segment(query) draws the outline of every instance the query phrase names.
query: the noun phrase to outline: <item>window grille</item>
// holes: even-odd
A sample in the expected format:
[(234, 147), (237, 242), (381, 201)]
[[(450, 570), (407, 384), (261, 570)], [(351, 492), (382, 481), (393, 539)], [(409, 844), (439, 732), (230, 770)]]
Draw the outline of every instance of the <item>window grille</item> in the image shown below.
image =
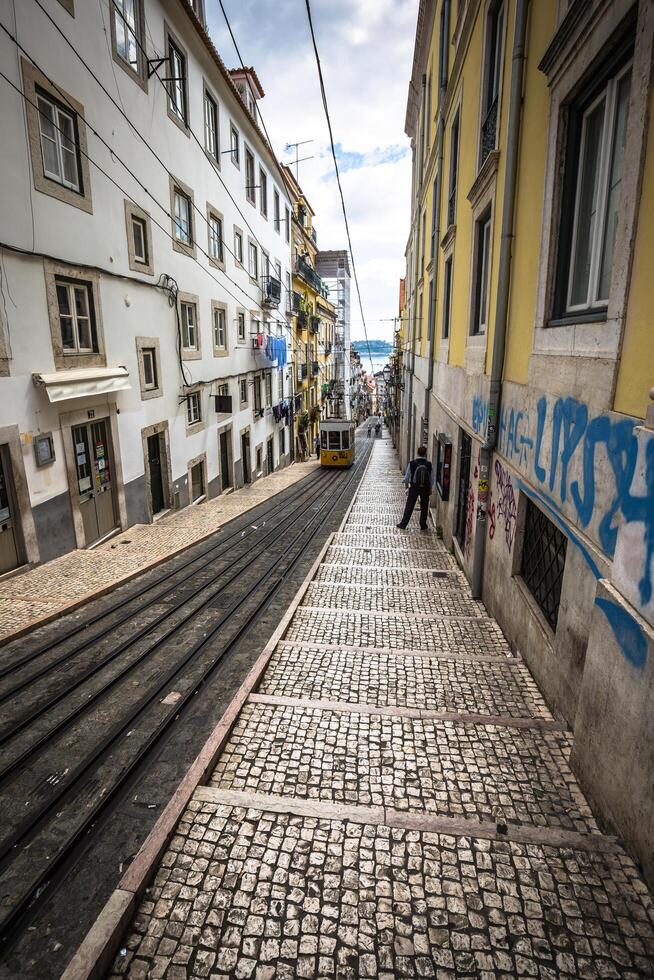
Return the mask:
[(521, 574), (528, 588), (553, 631), (556, 631), (567, 548), (567, 538), (545, 515), (532, 501), (528, 500), (525, 526)]

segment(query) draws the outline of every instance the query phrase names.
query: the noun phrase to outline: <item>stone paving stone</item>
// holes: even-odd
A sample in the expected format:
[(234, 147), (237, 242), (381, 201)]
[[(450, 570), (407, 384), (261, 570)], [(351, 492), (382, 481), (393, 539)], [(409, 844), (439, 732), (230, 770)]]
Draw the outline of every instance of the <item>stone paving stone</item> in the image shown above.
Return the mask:
[(467, 655), (510, 655), (509, 648), (498, 625), (491, 619), (413, 619), (407, 616), (336, 610), (316, 610), (299, 607), (285, 635), (288, 641), (396, 649), (431, 649), (451, 652), (458, 651)]
[(315, 583), (350, 583), (377, 588), (402, 587), (408, 591), (427, 591), (441, 594), (448, 593), (470, 595), (467, 583), (462, 573), (456, 567), (438, 571), (436, 576), (431, 569), (399, 568), (377, 568), (373, 566), (351, 566), (325, 561), (320, 566), (314, 579)]
[(510, 662), (506, 667), (501, 663), (447, 660), (424, 657), (407, 657), (383, 653), (304, 649), (290, 643), (282, 643), (275, 651), (257, 693), (317, 700), (330, 700), (384, 706), (388, 705), (444, 711), (458, 711), (526, 718), (552, 718), (526, 666)]
[(145, 896), (109, 977), (223, 978), (362, 977), (460, 977), (623, 978), (650, 977), (654, 960), (654, 909), (632, 861), (624, 854), (599, 854), (540, 846), (480, 840), (370, 825), (270, 813), (194, 800), (179, 824), (153, 886)]
[(467, 725), (438, 721), (249, 703), (243, 709), (210, 781), (216, 787), (292, 797), (316, 799), (492, 821), (498, 814), (508, 820), (585, 832), (596, 832), (597, 826), (569, 767), (571, 736), (560, 731), (540, 731), (489, 725)]
[(426, 590), (412, 591), (394, 585), (384, 588), (365, 587), (357, 584), (312, 584), (308, 589), (302, 602), (302, 606), (324, 607), (329, 609), (406, 613), (434, 616), (459, 616), (488, 617), (487, 612), (482, 602), (469, 598), (459, 590), (444, 594)]
[(345, 531), (334, 535), (333, 545), (340, 546), (388, 550), (417, 551), (450, 554), (434, 533), (418, 533), (409, 537), (406, 533), (392, 531), (368, 530), (367, 526), (358, 526), (354, 532), (350, 532), (350, 526), (346, 524)]
[(331, 563), (336, 563), (344, 565), (359, 565), (381, 567), (409, 567), (432, 569), (453, 569), (457, 567), (453, 558), (445, 550), (437, 552), (427, 551), (400, 551), (393, 549), (345, 547), (334, 545), (328, 548), (325, 560)]

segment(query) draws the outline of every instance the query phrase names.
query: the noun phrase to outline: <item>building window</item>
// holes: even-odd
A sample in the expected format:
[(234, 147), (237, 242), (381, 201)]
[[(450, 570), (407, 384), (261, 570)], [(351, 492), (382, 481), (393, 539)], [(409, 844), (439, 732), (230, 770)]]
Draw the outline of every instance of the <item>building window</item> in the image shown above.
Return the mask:
[(131, 220), (134, 257), (136, 263), (147, 265), (149, 264), (149, 260), (147, 236), (147, 226), (144, 219), (133, 214)]
[(152, 275), (154, 271), (151, 246), (151, 228), (149, 215), (134, 204), (127, 198), (125, 204), (126, 231), (128, 248), (128, 259), (130, 270)]
[(219, 140), (218, 117), (218, 106), (216, 102), (209, 93), (205, 90), (204, 97), (204, 124), (205, 146), (206, 151), (217, 161), (219, 160)]
[(447, 85), (449, 69), (449, 45), (450, 23), (450, 3), (443, 3), (441, 8), (440, 21), (439, 56), (439, 73), (440, 87), (444, 89)]
[(272, 372), (267, 372), (265, 376), (265, 404), (268, 406), (272, 405), (273, 398), (272, 393)]
[(253, 396), (254, 394), (254, 412), (260, 412), (262, 407), (261, 398), (261, 380), (259, 376), (256, 376), (254, 379)]
[(204, 462), (198, 462), (190, 468), (191, 499), (191, 503), (199, 503), (205, 496), (205, 487), (204, 466)]
[(222, 351), (226, 351), (227, 347), (226, 330), (226, 310), (221, 307), (215, 307), (213, 311), (214, 349)]
[(251, 151), (246, 147), (245, 152), (245, 188), (247, 201), (256, 205), (255, 167), (254, 157)]
[(252, 279), (258, 279), (258, 252), (256, 244), (249, 240), (248, 247), (248, 270), (249, 274)]
[(565, 311), (569, 313), (607, 308), (610, 291), (614, 244), (619, 213), (631, 78), (631, 64), (612, 77), (592, 102), (574, 113), (571, 122), (571, 152), (567, 164), (568, 171), (576, 175), (576, 185), (570, 188), (566, 201), (564, 194), (563, 215), (572, 215), (572, 227), (568, 234), (570, 246), (562, 252), (569, 257), (569, 261), (564, 260), (559, 267), (567, 272)]
[(480, 153), (479, 166), (483, 165), (489, 153), (495, 149), (498, 114), (499, 95), (500, 89), (504, 15), (504, 5), (502, 1), (492, 4), (487, 19), (485, 60), (482, 96), (482, 120), (480, 138)]
[(239, 342), (245, 342), (246, 338), (246, 326), (245, 313), (240, 311), (237, 314), (237, 334)]
[(290, 213), (289, 208), (285, 205), (285, 239), (287, 243), (290, 243)]
[(140, 78), (143, 74), (143, 59), (142, 55), (143, 43), (142, 18), (142, 7), (141, 0), (114, 0), (110, 6), (112, 17), (112, 37), (114, 48), (114, 52), (120, 64), (127, 67)]
[(54, 100), (37, 90), (43, 170), (45, 177), (77, 192), (81, 191), (81, 174), (77, 149), (78, 145), (76, 116), (63, 108)]
[(263, 461), (263, 455), (262, 448), (260, 445), (256, 450), (256, 469), (257, 475), (261, 475), (262, 471)]
[(450, 150), (449, 184), (448, 203), (448, 227), (454, 224), (456, 215), (456, 197), (458, 174), (459, 139), (460, 123), (460, 110), (457, 110), (451, 129)]
[(180, 244), (188, 246), (192, 245), (192, 226), (191, 199), (178, 188), (174, 188), (174, 222), (175, 238)]
[(293, 312), (293, 298), (291, 282), (291, 276), (290, 272), (286, 272), (285, 276), (286, 296), (286, 312)]
[(247, 379), (240, 379), (239, 384), (239, 396), (241, 405), (247, 405), (248, 401), (248, 396)]
[(278, 192), (275, 188), (273, 196), (274, 204), (274, 228), (279, 234), (281, 229), (280, 204), (280, 197)]
[(270, 277), (270, 259), (268, 253), (262, 249), (261, 268), (263, 280), (268, 280)]
[(264, 170), (260, 167), (259, 173), (260, 207), (261, 213), (267, 220), (268, 216), (267, 176)]
[(438, 202), (438, 183), (439, 179), (438, 175), (434, 178), (432, 192), (432, 206), (431, 225), (430, 248), (430, 257), (433, 261), (436, 253), (436, 238), (437, 214), (438, 210), (437, 206)]
[(230, 143), (231, 157), (232, 161), (236, 166), (240, 166), (240, 139), (238, 131), (232, 123), (230, 130)]
[(243, 236), (240, 230), (235, 229), (234, 234), (234, 253), (235, 261), (242, 266), (243, 264)]
[(186, 57), (169, 36), (168, 41), (168, 79), (166, 83), (168, 92), (168, 104), (169, 110), (173, 117), (180, 121), (186, 126), (187, 120), (186, 75)]
[(201, 414), (201, 400), (199, 392), (195, 392), (187, 395), (187, 422), (189, 426), (199, 423), (202, 419)]
[(204, 0), (190, 0), (190, 4), (196, 16), (200, 21), (201, 23), (205, 24), (204, 5)]
[(209, 257), (217, 263), (223, 263), (224, 259), (223, 248), (223, 223), (221, 218), (215, 212), (209, 212), (208, 226), (209, 242)]
[(452, 284), (453, 258), (451, 255), (445, 260), (444, 271), (443, 315), (442, 332), (443, 339), (449, 338), (450, 333)]
[(151, 390), (158, 388), (158, 380), (156, 358), (156, 352), (155, 348), (142, 348), (144, 389)]
[(471, 331), (472, 335), (481, 335), (486, 333), (488, 322), (488, 315), (489, 299), (488, 292), (490, 257), (491, 218), (489, 213), (475, 223), (475, 270), (473, 323)]
[(197, 324), (197, 307), (195, 303), (189, 302), (181, 302), (180, 307), (182, 334), (182, 346), (185, 351), (199, 351)]
[(545, 515), (531, 500), (527, 498), (527, 503), (521, 569), (521, 576), (553, 631), (556, 631), (567, 548), (567, 538)]
[(94, 316), (92, 287), (90, 283), (67, 281), (57, 277), (55, 281), (58, 307), (62, 346), (64, 354), (74, 354), (97, 353), (98, 349)]

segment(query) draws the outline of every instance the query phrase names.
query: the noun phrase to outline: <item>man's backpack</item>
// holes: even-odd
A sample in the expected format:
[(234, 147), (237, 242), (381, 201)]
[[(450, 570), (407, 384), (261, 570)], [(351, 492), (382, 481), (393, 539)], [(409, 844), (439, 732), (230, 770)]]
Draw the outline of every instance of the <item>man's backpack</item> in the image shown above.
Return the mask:
[(430, 467), (426, 461), (420, 461), (413, 469), (411, 484), (419, 489), (431, 488), (431, 480)]

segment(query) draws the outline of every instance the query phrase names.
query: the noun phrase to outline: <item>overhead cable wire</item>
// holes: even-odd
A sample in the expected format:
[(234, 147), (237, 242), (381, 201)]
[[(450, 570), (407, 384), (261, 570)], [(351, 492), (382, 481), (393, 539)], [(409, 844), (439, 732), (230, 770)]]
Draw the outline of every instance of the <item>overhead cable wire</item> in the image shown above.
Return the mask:
[(358, 302), (372, 370), (374, 371), (361, 295), (354, 257), (348, 219), (335, 149), (333, 133), (319, 54), (313, 25), (310, 0), (305, 0), (311, 38), (318, 72), (321, 95), (330, 138), (330, 145), (341, 204), (352, 267), (353, 276), (357, 292)]

